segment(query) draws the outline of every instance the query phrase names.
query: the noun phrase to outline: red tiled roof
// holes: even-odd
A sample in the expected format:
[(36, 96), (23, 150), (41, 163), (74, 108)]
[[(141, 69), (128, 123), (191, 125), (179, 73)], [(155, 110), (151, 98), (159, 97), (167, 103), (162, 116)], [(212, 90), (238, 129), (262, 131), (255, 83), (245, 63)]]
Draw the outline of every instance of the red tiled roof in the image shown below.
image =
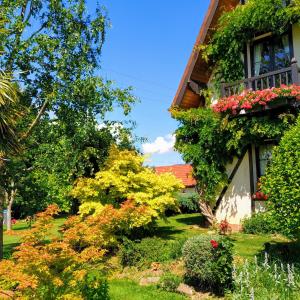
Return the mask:
[(155, 167), (155, 171), (159, 174), (164, 173), (171, 173), (181, 180), (185, 186), (186, 187), (192, 187), (196, 185), (196, 180), (193, 178), (192, 173), (192, 166), (190, 165), (174, 165), (172, 166), (163, 166)]

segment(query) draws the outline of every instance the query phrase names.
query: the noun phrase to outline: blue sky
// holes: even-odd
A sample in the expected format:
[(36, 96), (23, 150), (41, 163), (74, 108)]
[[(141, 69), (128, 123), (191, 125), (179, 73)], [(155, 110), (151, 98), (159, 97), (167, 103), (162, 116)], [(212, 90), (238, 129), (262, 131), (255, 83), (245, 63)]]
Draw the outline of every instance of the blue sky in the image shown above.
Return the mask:
[[(115, 81), (118, 86), (122, 87), (133, 86), (135, 95), (140, 99), (140, 103), (135, 106), (129, 118), (137, 123), (135, 134), (148, 139), (148, 144), (140, 147), (149, 152), (157, 152), (151, 155), (150, 165), (168, 165), (182, 162), (180, 155), (172, 150), (173, 137), (171, 136), (177, 126), (176, 122), (171, 119), (168, 109), (176, 92), (180, 80), (197, 36), (199, 29), (208, 6), (210, 0), (102, 0), (101, 3), (107, 8), (112, 27), (108, 32), (102, 55), (102, 75)], [(123, 116), (118, 111), (109, 117), (116, 120), (123, 120)], [(94, 0), (90, 0), (89, 5), (93, 6)]]

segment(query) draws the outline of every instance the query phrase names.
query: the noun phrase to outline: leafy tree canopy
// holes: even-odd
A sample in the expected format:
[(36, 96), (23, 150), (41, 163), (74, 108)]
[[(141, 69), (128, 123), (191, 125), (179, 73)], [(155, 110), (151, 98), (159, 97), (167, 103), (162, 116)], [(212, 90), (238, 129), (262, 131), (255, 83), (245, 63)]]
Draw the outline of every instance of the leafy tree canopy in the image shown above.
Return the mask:
[[(4, 51), (0, 57), (0, 69), (14, 73), (22, 91), (22, 101), (30, 110), (28, 117), (28, 122), (23, 125), (26, 133), (29, 124), (36, 125), (33, 120), (55, 115), (58, 120), (64, 122), (65, 132), (72, 135), (76, 126), (81, 126), (87, 122), (96, 122), (95, 116), (103, 117), (107, 111), (111, 111), (114, 105), (120, 105), (128, 114), (131, 104), (136, 100), (130, 93), (130, 89), (123, 89), (114, 88), (112, 82), (103, 80), (98, 74), (100, 67), (100, 58), (102, 46), (105, 40), (106, 29), (109, 24), (105, 11), (99, 5), (89, 15), (85, 0), (60, 0), (56, 1), (50, 0), (19, 0), (15, 1), (5, 0), (0, 3), (1, 16), (5, 21), (5, 31), (1, 33), (1, 43)], [(30, 127), (29, 132), (34, 128)]]

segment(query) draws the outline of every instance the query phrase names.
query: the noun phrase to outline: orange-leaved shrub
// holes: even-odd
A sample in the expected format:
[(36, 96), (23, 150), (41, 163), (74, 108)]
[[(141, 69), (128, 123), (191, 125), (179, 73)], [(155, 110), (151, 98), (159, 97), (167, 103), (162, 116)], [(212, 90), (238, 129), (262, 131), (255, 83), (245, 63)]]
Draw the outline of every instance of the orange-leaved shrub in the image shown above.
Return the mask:
[(51, 237), (51, 233), (54, 217), (60, 211), (56, 205), (49, 206), (45, 211), (38, 214), (32, 229), (26, 231), (22, 239), (22, 243), (17, 247), (10, 260), (4, 260), (0, 262), (0, 289), (14, 291), (17, 297), (44, 299), (84, 299), (81, 292), (88, 289), (84, 286), (89, 272), (94, 269), (99, 271), (109, 252), (117, 246), (118, 237), (140, 226), (138, 220), (151, 217), (146, 206), (136, 206), (133, 201), (127, 200), (119, 208), (115, 208), (111, 205), (106, 205), (101, 212), (95, 216), (89, 216), (83, 220), (80, 216), (69, 217), (63, 226), (59, 237)]

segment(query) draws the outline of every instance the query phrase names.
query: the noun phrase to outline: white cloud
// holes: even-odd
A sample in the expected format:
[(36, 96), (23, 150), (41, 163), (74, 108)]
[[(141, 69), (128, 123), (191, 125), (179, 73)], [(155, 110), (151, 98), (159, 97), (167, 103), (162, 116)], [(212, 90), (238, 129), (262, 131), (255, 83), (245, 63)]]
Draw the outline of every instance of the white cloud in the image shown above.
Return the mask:
[(157, 137), (153, 143), (146, 143), (142, 144), (142, 148), (144, 153), (147, 154), (152, 154), (156, 153), (161, 154), (167, 153), (172, 151), (174, 147), (175, 141), (175, 135), (173, 135), (169, 134), (164, 137)]

